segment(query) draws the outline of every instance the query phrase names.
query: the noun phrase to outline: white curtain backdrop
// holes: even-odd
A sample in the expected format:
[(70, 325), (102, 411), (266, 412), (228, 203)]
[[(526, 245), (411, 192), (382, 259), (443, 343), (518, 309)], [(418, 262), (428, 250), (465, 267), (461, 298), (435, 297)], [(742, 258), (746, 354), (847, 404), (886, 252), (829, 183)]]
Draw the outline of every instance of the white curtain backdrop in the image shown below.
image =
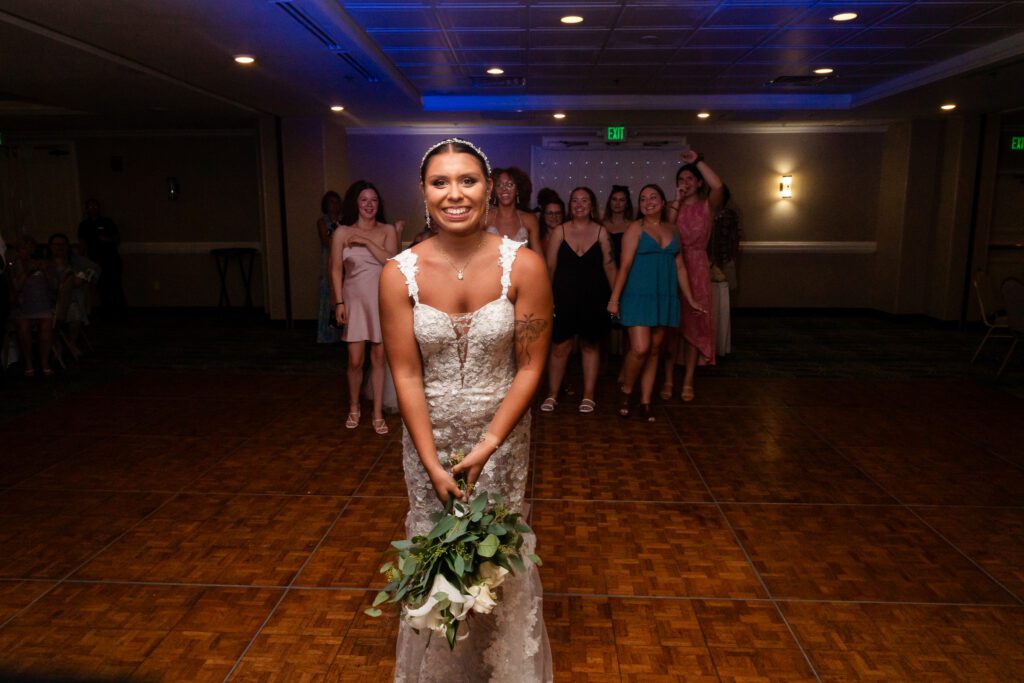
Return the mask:
[(564, 202), (568, 203), (569, 195), (576, 186), (587, 186), (594, 191), (598, 199), (598, 213), (603, 213), (604, 206), (613, 184), (629, 186), (634, 208), (637, 203), (637, 195), (641, 187), (649, 183), (659, 184), (670, 201), (675, 195), (675, 174), (680, 165), (678, 157), (683, 147), (643, 148), (608, 148), (589, 150), (568, 150), (546, 149), (540, 146), (533, 146), (531, 158), (531, 177), (534, 193), (545, 187), (555, 189)]

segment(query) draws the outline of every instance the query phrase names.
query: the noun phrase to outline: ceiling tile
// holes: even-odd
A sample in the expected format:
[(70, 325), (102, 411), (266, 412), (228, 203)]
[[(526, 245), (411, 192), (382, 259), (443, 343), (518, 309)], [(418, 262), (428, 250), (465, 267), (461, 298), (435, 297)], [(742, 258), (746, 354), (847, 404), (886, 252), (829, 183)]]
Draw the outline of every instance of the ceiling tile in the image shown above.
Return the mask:
[(718, 3), (714, 2), (694, 2), (680, 3), (661, 3), (650, 6), (635, 6), (631, 4), (623, 9), (619, 19), (618, 28), (646, 28), (657, 29), (680, 28), (694, 28), (700, 26), (707, 17), (711, 15)]
[(1013, 26), (1020, 30), (1024, 30), (1024, 2), (1007, 2), (1002, 4), (1002, 7), (992, 12), (982, 15), (968, 23), (972, 25), (985, 26)]
[(525, 50), (459, 50), (458, 55), (462, 64), (467, 65), (495, 66), (506, 68), (525, 64), (527, 54)]
[(918, 2), (912, 4), (885, 19), (880, 26), (888, 27), (912, 25), (921, 26), (936, 26), (947, 27), (961, 23), (986, 13), (1004, 4), (996, 2)]
[(550, 47), (563, 47), (581, 49), (597, 49), (602, 47), (610, 32), (604, 29), (578, 29), (570, 32), (559, 30), (541, 30), (535, 29), (528, 32), (529, 48)]
[(816, 48), (786, 47), (765, 47), (752, 50), (742, 56), (742, 62), (746, 63), (753, 62), (763, 62), (781, 64), (803, 64), (810, 63), (823, 51)]
[(506, 49), (524, 49), (526, 45), (527, 32), (516, 30), (486, 30), (467, 30), (465, 31), (452, 31), (446, 32), (455, 47), (463, 49), (479, 49), (483, 48)]
[(674, 49), (652, 49), (644, 50), (614, 49), (605, 49), (598, 55), (597, 64), (616, 64), (649, 65), (653, 64), (662, 65), (676, 53)]
[(705, 48), (701, 49), (695, 48), (684, 48), (677, 51), (673, 56), (671, 62), (673, 64), (730, 64), (748, 52), (745, 48)]
[(681, 47), (693, 33), (690, 29), (670, 28), (653, 28), (651, 29), (617, 29), (612, 32), (606, 47), (623, 48), (640, 48)]
[(807, 3), (735, 4), (720, 3), (720, 7), (710, 18), (706, 23), (707, 26), (726, 27), (776, 27), (784, 25), (802, 14)]
[(863, 31), (852, 37), (843, 46), (861, 47), (866, 46), (891, 47), (909, 47), (935, 36), (943, 29), (932, 27), (912, 27), (895, 29), (881, 28), (874, 28)]
[(811, 47), (828, 48), (848, 37), (849, 33), (841, 29), (830, 27), (808, 27), (804, 28), (792, 28), (781, 31), (764, 42), (764, 46), (783, 47)]
[(552, 65), (569, 64), (593, 64), (598, 53), (591, 49), (531, 49), (527, 54), (529, 65), (536, 65), (548, 64)]
[[(969, 26), (954, 28), (950, 30), (936, 35), (931, 39), (925, 42), (926, 45), (938, 45), (954, 47), (972, 48), (984, 46), (998, 40), (1024, 31), (1024, 25), (1017, 27), (1006, 26), (1002, 27), (981, 27)], [(947, 56), (955, 56), (951, 54)]]
[(411, 30), (405, 31), (375, 30), (367, 32), (371, 38), (384, 49), (392, 47), (411, 48), (445, 48), (446, 45), (439, 31), (427, 31)]
[(400, 49), (389, 49), (384, 52), (395, 65), (400, 67), (404, 65), (450, 65), (453, 63), (450, 51), (446, 49), (430, 50)]
[(346, 6), (346, 11), (364, 30), (385, 29), (435, 29), (439, 28), (432, 11), (428, 8), (408, 8), (354, 7)]
[(773, 29), (759, 28), (733, 28), (729, 29), (719, 28), (705, 28), (696, 31), (687, 42), (687, 47), (738, 47), (751, 48), (756, 46), (763, 40), (770, 35)]
[(491, 29), (527, 29), (527, 16), (528, 10), (524, 7), (504, 7), (496, 6), (465, 8), (461, 8), (446, 6), (437, 10), (443, 27), (460, 30), (476, 28)]

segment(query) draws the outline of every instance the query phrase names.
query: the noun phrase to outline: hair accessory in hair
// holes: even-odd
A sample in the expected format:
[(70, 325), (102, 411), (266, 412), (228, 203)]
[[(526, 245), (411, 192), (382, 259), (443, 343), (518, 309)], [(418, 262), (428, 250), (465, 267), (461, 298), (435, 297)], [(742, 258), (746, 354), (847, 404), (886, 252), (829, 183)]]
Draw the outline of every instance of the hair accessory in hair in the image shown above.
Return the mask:
[(481, 149), (471, 142), (460, 138), (454, 137), (440, 141), (428, 149), (421, 160), (421, 169), (430, 154), (439, 148), (451, 144), (456, 143), (464, 145), (474, 150), (484, 162), (488, 177), (491, 175), (491, 167), (488, 158)]

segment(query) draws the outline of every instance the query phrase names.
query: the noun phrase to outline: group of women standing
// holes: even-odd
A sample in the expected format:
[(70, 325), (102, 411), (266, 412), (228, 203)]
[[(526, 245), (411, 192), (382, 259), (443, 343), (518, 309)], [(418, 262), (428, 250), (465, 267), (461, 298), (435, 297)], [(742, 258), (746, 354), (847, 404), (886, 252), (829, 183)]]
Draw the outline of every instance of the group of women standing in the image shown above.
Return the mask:
[(594, 393), (600, 364), (600, 344), (614, 319), (627, 330), (629, 345), (620, 379), (620, 415), (627, 418), (635, 408), (634, 390), (639, 379), (639, 411), (646, 420), (655, 420), (651, 406), (660, 358), (665, 355), (665, 378), (660, 396), (665, 400), (672, 398), (674, 369), (678, 357), (686, 365), (681, 397), (686, 402), (694, 399), (694, 375), (697, 362), (714, 363), (714, 334), (711, 316), (711, 287), (707, 245), (711, 232), (711, 218), (721, 206), (722, 182), (699, 154), (691, 150), (680, 155), (683, 164), (676, 176), (676, 197), (670, 202), (658, 184), (644, 185), (638, 196), (638, 216), (633, 219), (628, 187), (614, 186), (607, 203), (604, 224), (598, 222), (594, 193), (587, 187), (576, 188), (570, 196), (570, 219), (553, 229), (547, 247), (547, 261), (553, 284), (555, 311), (548, 394), (541, 405), (542, 412), (555, 411), (566, 364), (574, 341), (578, 341), (582, 359), (584, 384), (583, 397), (577, 409), (583, 414), (595, 411)]
[[(661, 358), (665, 359), (661, 399), (672, 399), (676, 362), (685, 366), (681, 396), (685, 402), (694, 399), (694, 375), (697, 363), (715, 363), (708, 247), (713, 217), (722, 205), (723, 183), (701, 155), (691, 150), (681, 154), (675, 196), (670, 202), (658, 184), (647, 184), (638, 192), (636, 215), (628, 187), (614, 185), (600, 218), (596, 196), (588, 186), (572, 190), (567, 207), (551, 189), (540, 190), (536, 212), (526, 209), (532, 190), (528, 176), (516, 167), (494, 169), (484, 232), (524, 243), (544, 258), (552, 286), (555, 310), (548, 370), (548, 392), (540, 407), (543, 412), (555, 411), (572, 349), (580, 349), (583, 373), (583, 393), (577, 408), (580, 413), (593, 413), (603, 343), (613, 326), (624, 328), (629, 343), (619, 381), (621, 390), (618, 411), (624, 418), (636, 411), (653, 422), (651, 403)], [(330, 328), (322, 318), (318, 335), (321, 341), (332, 341), (337, 333), (348, 346), (347, 376), (350, 399), (346, 428), (358, 427), (361, 417), (359, 398), (368, 348), (373, 409), (372, 427), (381, 435), (389, 432), (383, 413), (385, 370), (377, 292), (383, 265), (400, 250), (401, 233), (386, 221), (382, 199), (374, 185), (361, 180), (350, 187), (343, 198), (330, 191), (324, 197), (319, 228), (325, 277), (321, 287), (321, 310), (330, 312)], [(433, 234), (429, 224), (420, 238)]]

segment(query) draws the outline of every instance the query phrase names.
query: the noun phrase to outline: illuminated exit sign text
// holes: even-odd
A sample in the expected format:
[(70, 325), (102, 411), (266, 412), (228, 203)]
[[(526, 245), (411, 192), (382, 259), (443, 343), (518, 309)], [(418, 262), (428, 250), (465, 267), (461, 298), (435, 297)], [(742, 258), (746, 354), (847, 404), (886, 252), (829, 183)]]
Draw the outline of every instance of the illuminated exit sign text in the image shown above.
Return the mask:
[[(1010, 142), (1010, 149), (1014, 151), (1024, 151), (1024, 136), (1012, 136)], [(611, 139), (611, 128), (609, 128), (609, 139)]]
[(625, 126), (609, 126), (607, 129), (607, 141), (624, 141), (626, 134)]

